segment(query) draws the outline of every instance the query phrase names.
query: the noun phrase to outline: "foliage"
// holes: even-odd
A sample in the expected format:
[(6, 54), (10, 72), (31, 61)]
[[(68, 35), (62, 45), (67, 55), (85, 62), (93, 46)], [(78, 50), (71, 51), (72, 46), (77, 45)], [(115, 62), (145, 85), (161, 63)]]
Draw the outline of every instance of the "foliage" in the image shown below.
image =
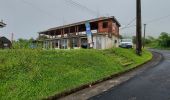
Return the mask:
[(33, 40), (35, 39), (30, 38), (32, 39), (28, 39), (30, 40), (19, 38), (21, 39), (16, 40), (18, 41), (13, 41), (13, 48), (16, 49), (26, 49), (30, 48), (31, 45)]
[[(148, 51), (144, 50), (143, 56), (138, 56), (135, 54), (135, 50), (131, 49), (113, 48), (115, 49), (110, 49), (102, 51), (100, 50), (59, 50), (55, 51), (51, 50), (50, 51), (46, 50), (17, 49), (9, 50), (0, 50), (0, 81), (0, 100), (9, 100), (14, 99), (21, 100), (25, 99), (29, 100), (36, 99), (41, 99), (45, 97), (50, 96), (63, 91), (68, 90), (87, 83), (95, 81), (113, 74), (118, 73), (133, 67), (142, 63), (148, 60), (153, 56)], [(122, 63), (126, 63), (127, 62), (132, 62), (131, 65), (125, 67)]]
[(166, 33), (167, 32), (162, 32), (158, 39), (159, 42), (159, 46), (162, 47), (170, 47), (170, 34)]
[(151, 36), (148, 36), (145, 40), (145, 46), (154, 48), (158, 46), (158, 39), (155, 38)]
[(16, 40), (18, 41), (13, 41), (13, 49), (31, 49), (35, 48), (42, 49), (42, 42), (40, 41), (34, 40), (33, 38), (27, 39), (29, 40), (25, 39), (19, 38), (21, 39)]
[[(165, 49), (170, 48), (170, 34), (165, 32), (162, 32), (158, 38), (155, 38), (151, 36), (146, 37), (145, 39), (143, 38), (142, 37), (142, 41), (145, 42), (145, 46), (153, 48), (160, 48)], [(133, 36), (133, 43), (136, 43), (136, 36)]]
[[(145, 44), (145, 48), (147, 45), (147, 47), (151, 47), (154, 48), (158, 46), (158, 39), (151, 36), (146, 36), (148, 37), (143, 38), (145, 37), (142, 37), (142, 45)], [(136, 36), (133, 36), (133, 43), (136, 44)]]
[(46, 39), (48, 39), (48, 37), (44, 35), (39, 35), (37, 39), (36, 40), (42, 41)]
[(132, 38), (133, 44), (136, 44), (136, 36), (133, 36)]

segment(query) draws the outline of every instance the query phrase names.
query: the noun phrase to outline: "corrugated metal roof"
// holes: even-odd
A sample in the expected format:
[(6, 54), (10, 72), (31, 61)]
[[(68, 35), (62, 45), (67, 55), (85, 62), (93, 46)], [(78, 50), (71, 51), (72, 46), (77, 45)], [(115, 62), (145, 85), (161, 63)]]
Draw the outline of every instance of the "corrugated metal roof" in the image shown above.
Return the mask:
[(110, 16), (112, 17), (102, 17), (89, 20), (87, 20), (75, 23), (62, 26), (60, 26), (52, 28), (49, 29), (41, 32), (37, 32), (40, 33), (41, 33), (55, 30), (69, 27), (73, 26), (82, 25), (80, 24), (85, 24), (87, 22), (93, 22), (105, 20), (109, 19), (113, 19), (120, 27), (121, 25), (118, 21), (114, 16)]

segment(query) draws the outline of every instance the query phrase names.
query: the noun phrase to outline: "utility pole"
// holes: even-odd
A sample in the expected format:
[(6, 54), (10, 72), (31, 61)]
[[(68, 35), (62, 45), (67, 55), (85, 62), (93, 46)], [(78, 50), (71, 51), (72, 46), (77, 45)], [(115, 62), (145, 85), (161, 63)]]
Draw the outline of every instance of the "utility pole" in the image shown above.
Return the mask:
[(136, 41), (137, 39), (136, 44), (136, 53), (137, 55), (141, 55), (142, 53), (142, 41), (141, 37), (142, 31), (142, 27), (141, 14), (141, 0), (136, 0), (136, 19), (137, 17), (136, 24)]
[(13, 41), (14, 35), (12, 32), (11, 37), (11, 42), (13, 45)]
[(143, 49), (145, 46), (145, 36), (146, 28), (146, 24), (144, 24), (144, 32), (143, 45)]

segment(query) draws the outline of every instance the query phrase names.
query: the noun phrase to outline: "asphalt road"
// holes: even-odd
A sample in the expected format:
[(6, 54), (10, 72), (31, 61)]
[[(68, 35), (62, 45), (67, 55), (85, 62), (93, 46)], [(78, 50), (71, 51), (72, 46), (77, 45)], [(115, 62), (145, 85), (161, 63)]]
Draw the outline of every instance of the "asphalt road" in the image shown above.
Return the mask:
[(89, 100), (170, 100), (170, 51), (162, 50), (153, 50), (162, 54), (163, 56), (163, 60), (157, 65), (150, 68), (139, 74), (133, 78), (127, 81), (100, 94), (90, 98)]

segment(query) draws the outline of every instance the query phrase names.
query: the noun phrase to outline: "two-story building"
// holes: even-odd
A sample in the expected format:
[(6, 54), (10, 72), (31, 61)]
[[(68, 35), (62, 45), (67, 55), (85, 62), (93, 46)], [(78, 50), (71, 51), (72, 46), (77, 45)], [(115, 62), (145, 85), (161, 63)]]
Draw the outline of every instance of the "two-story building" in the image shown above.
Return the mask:
[[(121, 26), (120, 24), (114, 16), (110, 16), (112, 17), (103, 17), (89, 20), (83, 21), (76, 23), (71, 24), (57, 27), (53, 28), (40, 32), (39, 31), (39, 35), (44, 35), (48, 37), (48, 39), (44, 40), (43, 43), (43, 48), (47, 49), (52, 48), (57, 49), (61, 49), (80, 48), (87, 48), (91, 47), (95, 49), (106, 49), (114, 47), (118, 47), (119, 35), (119, 27)], [(91, 30), (91, 34), (89, 36), (87, 30)], [(89, 23), (89, 29), (86, 24), (86, 23)]]

